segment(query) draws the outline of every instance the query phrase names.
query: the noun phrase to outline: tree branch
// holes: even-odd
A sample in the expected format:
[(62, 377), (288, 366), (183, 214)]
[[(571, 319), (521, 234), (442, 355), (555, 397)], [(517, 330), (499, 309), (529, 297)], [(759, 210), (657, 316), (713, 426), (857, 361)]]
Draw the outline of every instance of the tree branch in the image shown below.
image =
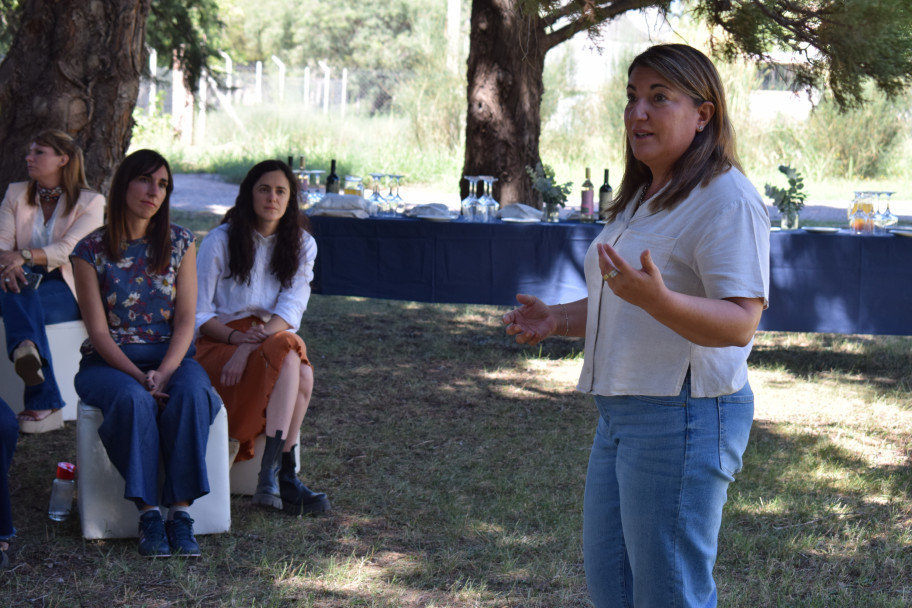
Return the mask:
[(593, 28), (622, 14), (629, 11), (638, 10), (652, 6), (660, 6), (664, 3), (655, 0), (614, 0), (595, 4), (591, 10), (585, 10), (585, 4), (578, 2), (571, 2), (563, 6), (558, 10), (542, 18), (541, 22), (544, 28), (552, 27), (562, 19), (569, 19), (570, 21), (546, 35), (544, 45), (546, 51), (571, 38), (579, 32)]

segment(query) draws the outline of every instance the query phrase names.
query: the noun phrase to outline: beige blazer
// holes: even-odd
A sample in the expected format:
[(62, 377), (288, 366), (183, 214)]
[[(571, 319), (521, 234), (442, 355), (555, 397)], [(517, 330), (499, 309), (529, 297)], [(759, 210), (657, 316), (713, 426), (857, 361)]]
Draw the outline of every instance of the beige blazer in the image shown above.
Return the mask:
[[(58, 217), (53, 230), (51, 244), (41, 248), (47, 257), (49, 271), (59, 267), (63, 278), (75, 296), (75, 285), (69, 256), (78, 242), (103, 223), (105, 200), (101, 194), (83, 189), (76, 204), (68, 215)], [(33, 231), (34, 222), (38, 220), (39, 207), (27, 204), (27, 182), (18, 182), (10, 184), (0, 206), (0, 250), (19, 250), (31, 247), (30, 241)], [(66, 202), (63, 194), (60, 203)]]

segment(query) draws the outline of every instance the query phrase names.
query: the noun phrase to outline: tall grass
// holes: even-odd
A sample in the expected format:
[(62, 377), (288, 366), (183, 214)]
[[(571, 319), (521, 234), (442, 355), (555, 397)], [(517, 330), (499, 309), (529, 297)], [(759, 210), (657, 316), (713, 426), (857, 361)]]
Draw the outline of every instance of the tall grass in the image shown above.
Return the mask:
[[(466, 91), (464, 75), (447, 70), (439, 53), (420, 69), (404, 78), (389, 110), (372, 116), (351, 107), (346, 117), (292, 105), (234, 106), (235, 119), (223, 110), (208, 113), (205, 137), (191, 145), (177, 141), (166, 118), (151, 118), (137, 111), (133, 147), (154, 147), (165, 153), (179, 171), (215, 172), (237, 182), (251, 165), (265, 157), (306, 156), (308, 167), (328, 170), (330, 158), (339, 160), (338, 173), (363, 175), (376, 171), (405, 173), (404, 185), (418, 184), (455, 192), (463, 168)], [(751, 93), (759, 86), (755, 68), (746, 62), (718, 63), (727, 92), (731, 115), (736, 128), (743, 165), (756, 184), (775, 179), (779, 164), (790, 164), (805, 174), (811, 199), (844, 199), (856, 189), (885, 189), (899, 192), (899, 198), (909, 198), (912, 184), (912, 95), (889, 101), (873, 91), (863, 107), (842, 114), (826, 97), (805, 121), (780, 118), (773, 122), (760, 121), (750, 113)], [(540, 157), (554, 168), (559, 181), (572, 181), (577, 188), (582, 180), (583, 167), (592, 167), (598, 180), (602, 168), (611, 168), (614, 185), (619, 181), (623, 152), (623, 112), (626, 80), (625, 69), (618, 69), (614, 78), (591, 94), (576, 89), (572, 83), (573, 59), (557, 51), (545, 68)]]

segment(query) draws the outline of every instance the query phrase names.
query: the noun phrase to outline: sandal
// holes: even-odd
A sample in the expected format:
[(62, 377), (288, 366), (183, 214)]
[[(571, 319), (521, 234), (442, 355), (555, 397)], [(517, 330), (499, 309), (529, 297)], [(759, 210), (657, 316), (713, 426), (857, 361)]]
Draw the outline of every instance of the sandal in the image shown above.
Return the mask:
[(34, 344), (26, 344), (22, 343), (13, 352), (13, 359), (16, 373), (22, 378), (26, 386), (34, 386), (43, 383), (45, 379), (43, 373), (40, 355)]
[(26, 410), (21, 412), (17, 417), (21, 433), (32, 434), (37, 434), (60, 429), (64, 426), (62, 411), (60, 408), (49, 410)]

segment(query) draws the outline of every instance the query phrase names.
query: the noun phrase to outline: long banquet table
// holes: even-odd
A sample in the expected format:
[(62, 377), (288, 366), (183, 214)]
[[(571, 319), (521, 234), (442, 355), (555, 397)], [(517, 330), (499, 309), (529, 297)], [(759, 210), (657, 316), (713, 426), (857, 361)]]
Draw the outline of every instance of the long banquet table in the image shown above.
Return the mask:
[[(596, 224), (565, 223), (551, 224), (440, 222), (404, 218), (356, 219), (329, 217), (309, 218), (319, 249), (315, 270), (314, 293), (431, 302), (514, 305), (516, 293), (533, 293), (547, 302), (571, 301), (585, 296), (582, 261), (590, 243), (602, 227)], [(857, 236), (845, 233), (824, 234), (801, 231), (771, 232), (771, 267), (770, 308), (763, 314), (760, 330), (912, 335), (912, 239), (898, 236)]]

